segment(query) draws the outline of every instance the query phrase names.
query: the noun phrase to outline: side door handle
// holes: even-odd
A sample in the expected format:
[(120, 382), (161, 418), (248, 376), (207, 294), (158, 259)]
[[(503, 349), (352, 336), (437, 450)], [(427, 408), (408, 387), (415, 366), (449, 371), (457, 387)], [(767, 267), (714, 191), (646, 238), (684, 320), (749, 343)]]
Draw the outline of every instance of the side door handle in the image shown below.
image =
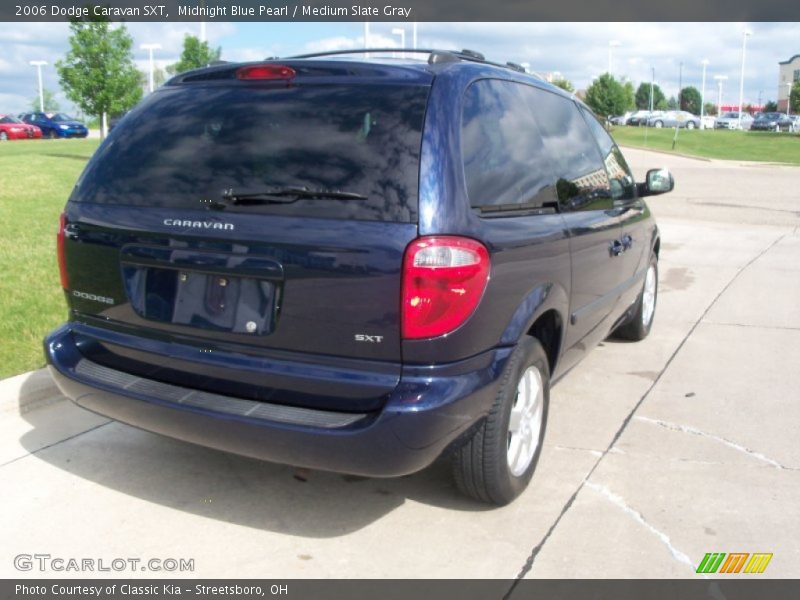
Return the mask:
[(620, 240), (615, 240), (609, 244), (609, 251), (611, 256), (618, 256), (625, 251), (625, 247)]

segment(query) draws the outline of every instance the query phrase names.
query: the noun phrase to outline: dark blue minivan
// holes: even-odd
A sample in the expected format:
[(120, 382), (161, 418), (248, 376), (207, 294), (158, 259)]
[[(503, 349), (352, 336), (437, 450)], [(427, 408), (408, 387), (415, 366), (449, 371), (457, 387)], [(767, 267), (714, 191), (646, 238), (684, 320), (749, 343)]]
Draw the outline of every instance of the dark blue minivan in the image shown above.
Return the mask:
[(491, 64), (475, 53), (426, 51), (422, 60), (317, 55), (245, 64), (223, 64), (181, 74), (150, 95), (111, 132), (76, 183), (63, 215), (57, 243), (61, 280), (69, 306), (69, 321), (45, 338), (45, 353), (60, 390), (82, 407), (144, 429), (213, 448), (292, 465), (375, 477), (402, 476), (422, 469), (444, 454), (452, 458), (458, 488), (481, 501), (505, 505), (524, 490), (535, 468), (544, 438), (550, 386), (610, 333), (631, 339), (645, 338), (652, 325), (656, 300), (659, 233), (643, 196), (672, 190), (673, 178), (666, 170), (649, 171), (645, 182), (636, 184), (621, 152), (598, 120), (580, 101), (516, 67)]

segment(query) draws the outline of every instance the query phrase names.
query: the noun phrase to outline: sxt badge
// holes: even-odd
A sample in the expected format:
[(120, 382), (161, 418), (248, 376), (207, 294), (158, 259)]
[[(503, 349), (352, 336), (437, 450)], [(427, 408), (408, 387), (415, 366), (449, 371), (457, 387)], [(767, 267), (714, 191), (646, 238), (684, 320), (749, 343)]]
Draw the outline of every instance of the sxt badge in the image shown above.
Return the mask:
[(381, 343), (384, 336), (371, 335), (361, 334), (355, 334), (355, 341), (360, 342)]

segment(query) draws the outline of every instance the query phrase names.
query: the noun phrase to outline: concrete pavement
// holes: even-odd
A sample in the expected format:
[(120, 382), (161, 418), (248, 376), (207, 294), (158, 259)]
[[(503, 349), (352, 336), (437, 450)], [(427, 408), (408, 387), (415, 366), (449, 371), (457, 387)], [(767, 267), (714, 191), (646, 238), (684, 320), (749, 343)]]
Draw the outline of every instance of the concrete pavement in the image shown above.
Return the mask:
[(605, 342), (553, 389), (548, 433), (540, 465), (528, 491), (509, 507), (490, 509), (457, 496), (444, 461), (417, 475), (393, 480), (364, 479), (319, 472), (300, 482), (289, 467), (263, 463), (163, 438), (91, 415), (62, 399), (43, 371), (0, 382), (0, 481), (5, 492), (0, 503), (0, 577), (25, 576), (12, 566), (16, 554), (42, 552), (62, 557), (194, 558), (195, 571), (175, 576), (235, 577), (690, 577), (706, 552), (774, 552), (764, 577), (800, 577), (799, 520), (795, 517), (800, 494), (800, 369), (800, 234), (800, 201), (793, 195), (800, 169), (746, 167), (626, 151), (636, 173), (668, 163), (677, 178), (677, 192), (651, 201), (662, 231), (659, 301), (652, 335), (642, 343)]

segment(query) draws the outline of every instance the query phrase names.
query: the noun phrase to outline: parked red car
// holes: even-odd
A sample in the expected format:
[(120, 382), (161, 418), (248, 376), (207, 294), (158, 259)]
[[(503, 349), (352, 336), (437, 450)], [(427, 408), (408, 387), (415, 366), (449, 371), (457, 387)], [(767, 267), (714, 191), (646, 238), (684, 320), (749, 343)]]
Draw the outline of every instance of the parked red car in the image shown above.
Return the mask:
[(0, 141), (16, 139), (40, 139), (43, 133), (39, 127), (25, 123), (19, 119), (13, 116), (0, 114)]

